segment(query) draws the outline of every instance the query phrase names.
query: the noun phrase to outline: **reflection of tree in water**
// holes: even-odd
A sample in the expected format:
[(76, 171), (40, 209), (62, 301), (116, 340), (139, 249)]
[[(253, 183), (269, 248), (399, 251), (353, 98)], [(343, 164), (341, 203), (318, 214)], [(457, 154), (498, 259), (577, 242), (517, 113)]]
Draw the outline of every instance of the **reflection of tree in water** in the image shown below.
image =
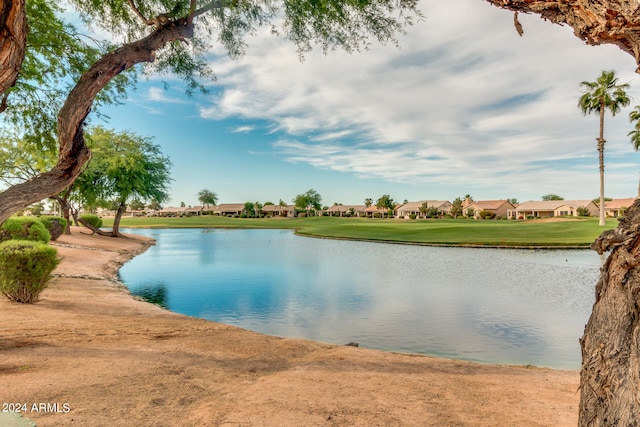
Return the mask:
[(167, 302), (167, 290), (166, 285), (161, 283), (156, 285), (147, 285), (131, 293), (140, 297), (147, 302), (157, 305), (164, 308), (169, 309)]

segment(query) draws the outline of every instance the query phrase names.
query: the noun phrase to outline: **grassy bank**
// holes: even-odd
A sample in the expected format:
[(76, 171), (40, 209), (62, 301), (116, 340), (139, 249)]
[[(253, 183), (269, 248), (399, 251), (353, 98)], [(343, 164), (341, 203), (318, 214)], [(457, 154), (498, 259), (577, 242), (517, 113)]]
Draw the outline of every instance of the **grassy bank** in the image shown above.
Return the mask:
[[(503, 246), (514, 246), (587, 247), (605, 230), (614, 228), (617, 224), (617, 220), (609, 219), (606, 227), (599, 227), (597, 218), (571, 219), (552, 222), (541, 220), (520, 221), (444, 220), (399, 220), (319, 217), (305, 218), (273, 218), (253, 219), (231, 218), (215, 216), (199, 216), (186, 218), (123, 218), (121, 227), (159, 228), (262, 228), (295, 229), (301, 235), (321, 237), (423, 244)], [(108, 227), (112, 224), (110, 218), (104, 218), (104, 226)]]

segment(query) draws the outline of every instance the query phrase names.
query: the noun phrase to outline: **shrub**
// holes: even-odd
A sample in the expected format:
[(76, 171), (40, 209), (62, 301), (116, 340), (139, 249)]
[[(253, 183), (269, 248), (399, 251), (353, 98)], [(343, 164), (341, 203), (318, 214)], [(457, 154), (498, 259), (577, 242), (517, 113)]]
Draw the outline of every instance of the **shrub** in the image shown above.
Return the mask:
[(66, 228), (67, 222), (64, 218), (56, 216), (45, 216), (39, 218), (45, 227), (49, 232), (51, 236), (51, 240), (55, 240), (63, 234)]
[(413, 220), (417, 219), (416, 218), (416, 214), (412, 214), (414, 213), (410, 214), (409, 213), (409, 218)]
[(576, 212), (579, 217), (580, 216), (585, 217), (589, 217), (590, 215), (589, 209), (583, 206), (581, 206), (576, 209)]
[(26, 240), (46, 243), (51, 239), (51, 235), (47, 230), (42, 222), (36, 218), (32, 217), (11, 217), (4, 222), (0, 227), (0, 242), (10, 240)]
[(91, 225), (96, 228), (101, 228), (103, 224), (103, 222), (101, 218), (96, 215), (92, 214), (84, 214), (86, 215), (81, 215), (80, 218)]
[(482, 210), (479, 214), (481, 218), (488, 219), (490, 220), (491, 219), (495, 218), (496, 214), (490, 211), (486, 210)]
[(12, 240), (0, 243), (0, 293), (10, 301), (24, 303), (33, 303), (37, 301), (41, 292), (45, 289), (53, 271), (59, 262), (56, 249), (43, 243), (20, 240)]

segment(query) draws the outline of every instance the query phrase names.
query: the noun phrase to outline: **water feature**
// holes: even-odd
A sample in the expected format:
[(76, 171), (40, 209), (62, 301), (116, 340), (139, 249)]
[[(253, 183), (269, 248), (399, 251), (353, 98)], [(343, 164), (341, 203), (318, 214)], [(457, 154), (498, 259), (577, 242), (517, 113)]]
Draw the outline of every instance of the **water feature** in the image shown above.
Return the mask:
[(490, 363), (523, 364), (571, 369), (580, 368), (579, 339), (590, 314), (601, 260), (595, 252), (588, 250), (539, 250), (448, 248), (304, 238), (284, 230), (161, 229), (134, 229), (125, 231), (155, 238), (158, 244), (125, 265), (120, 272), (121, 278), (134, 294), (149, 296), (173, 311), (273, 335), (305, 338), (338, 344), (355, 341), (364, 347), (403, 352), (418, 353)]

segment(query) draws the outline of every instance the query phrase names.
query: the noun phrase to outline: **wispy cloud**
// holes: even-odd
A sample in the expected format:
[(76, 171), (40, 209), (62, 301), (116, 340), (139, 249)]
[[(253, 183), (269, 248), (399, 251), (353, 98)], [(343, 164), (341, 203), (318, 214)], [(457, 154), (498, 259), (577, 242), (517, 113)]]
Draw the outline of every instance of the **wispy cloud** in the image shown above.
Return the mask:
[(184, 104), (186, 101), (180, 97), (174, 96), (168, 96), (167, 91), (157, 87), (150, 87), (147, 94), (147, 100), (153, 102), (161, 103), (180, 104)]
[[(219, 56), (213, 65), (222, 85), (200, 111), (202, 117), (214, 119), (236, 118), (265, 120), (286, 137), (274, 145), (275, 154), (290, 162), (305, 163), (314, 167), (401, 182), (480, 186), (490, 191), (499, 185), (503, 192), (526, 191), (537, 195), (541, 188), (558, 188), (573, 192), (597, 173), (575, 167), (574, 159), (595, 158), (596, 118), (583, 118), (577, 107), (580, 81), (596, 79), (603, 68), (617, 68), (621, 81), (634, 81), (632, 58), (613, 47), (585, 47), (569, 30), (529, 15), (520, 17), (526, 34), (518, 38), (509, 13), (475, 0), (458, 0), (456, 6), (433, 0), (425, 0), (421, 3), (428, 20), (410, 28), (399, 49), (392, 46), (373, 46), (370, 51), (356, 56), (334, 51), (327, 56), (314, 51), (300, 64), (292, 46), (265, 33), (252, 38), (247, 56), (237, 62)], [(628, 123), (623, 115), (607, 119), (611, 152), (627, 152), (632, 155), (626, 136)]]
[(229, 129), (230, 134), (231, 133), (249, 133), (256, 129), (256, 126), (250, 125), (241, 125), (243, 126), (238, 126), (234, 128)]

